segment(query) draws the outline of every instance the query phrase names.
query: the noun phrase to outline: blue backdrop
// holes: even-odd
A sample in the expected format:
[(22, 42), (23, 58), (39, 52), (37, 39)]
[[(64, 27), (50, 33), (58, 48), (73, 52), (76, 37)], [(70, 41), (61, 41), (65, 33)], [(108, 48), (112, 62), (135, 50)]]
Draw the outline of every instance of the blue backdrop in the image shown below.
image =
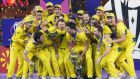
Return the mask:
[(42, 0), (47, 3), (50, 2), (54, 3), (53, 4), (53, 5), (60, 4), (65, 0)]
[(11, 39), (13, 32), (14, 34), (14, 29), (16, 29), (16, 27), (15, 27), (19, 21), (20, 21), (24, 18), (19, 18), (17, 19), (3, 19), (2, 21), (3, 25), (2, 23), (3, 29), (3, 46), (10, 46), (10, 39)]
[(95, 9), (99, 6), (101, 5), (101, 0), (86, 0), (86, 10), (90, 12), (90, 16), (95, 15), (93, 14), (97, 14), (96, 13)]

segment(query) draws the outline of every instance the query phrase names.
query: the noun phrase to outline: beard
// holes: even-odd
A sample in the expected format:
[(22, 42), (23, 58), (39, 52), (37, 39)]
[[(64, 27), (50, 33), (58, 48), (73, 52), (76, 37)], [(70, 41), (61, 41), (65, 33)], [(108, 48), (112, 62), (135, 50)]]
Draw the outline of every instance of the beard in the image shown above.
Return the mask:
[(49, 9), (48, 12), (49, 14), (53, 14), (53, 10)]

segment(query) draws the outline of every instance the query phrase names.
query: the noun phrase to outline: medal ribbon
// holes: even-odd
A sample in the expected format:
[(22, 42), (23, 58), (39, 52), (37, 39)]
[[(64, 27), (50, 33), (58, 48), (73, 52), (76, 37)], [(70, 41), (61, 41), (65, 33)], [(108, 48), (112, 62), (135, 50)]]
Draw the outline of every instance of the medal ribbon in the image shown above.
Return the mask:
[(98, 55), (100, 50), (100, 49), (103, 37), (103, 35), (101, 35), (100, 44), (99, 42), (98, 49)]
[(28, 37), (29, 39), (30, 37), (30, 30), (27, 35)]
[(60, 44), (62, 42), (64, 35), (64, 34), (60, 36), (62, 36), (60, 40)]
[(75, 31), (74, 40), (73, 42), (72, 40), (72, 36), (71, 39), (72, 46), (74, 49), (75, 42), (77, 31)]
[(38, 19), (36, 18), (37, 30), (39, 31), (41, 29), (40, 26), (42, 23), (42, 19), (39, 25), (38, 23)]

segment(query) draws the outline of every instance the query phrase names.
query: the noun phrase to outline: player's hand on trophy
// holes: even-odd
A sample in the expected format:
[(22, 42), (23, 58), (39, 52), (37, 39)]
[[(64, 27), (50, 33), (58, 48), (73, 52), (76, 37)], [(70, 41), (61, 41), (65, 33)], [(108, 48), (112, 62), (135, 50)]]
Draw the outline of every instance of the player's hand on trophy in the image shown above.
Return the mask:
[(97, 65), (100, 63), (101, 59), (101, 57), (99, 57), (96, 62), (96, 66)]
[(34, 66), (35, 63), (31, 61), (29, 63), (30, 66)]

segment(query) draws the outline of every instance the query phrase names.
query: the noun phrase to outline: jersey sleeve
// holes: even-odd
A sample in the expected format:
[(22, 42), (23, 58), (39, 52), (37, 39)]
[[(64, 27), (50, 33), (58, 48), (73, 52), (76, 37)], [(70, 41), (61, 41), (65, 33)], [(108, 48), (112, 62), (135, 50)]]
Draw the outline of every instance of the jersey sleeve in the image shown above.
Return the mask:
[(118, 23), (117, 26), (117, 34), (118, 32), (121, 36), (121, 34), (125, 34), (125, 29), (126, 29), (124, 24), (122, 23)]
[(14, 34), (15, 36), (14, 40), (16, 40), (14, 41), (22, 45), (24, 41), (25, 40), (21, 39), (23, 30), (20, 28), (20, 25), (16, 30)]

